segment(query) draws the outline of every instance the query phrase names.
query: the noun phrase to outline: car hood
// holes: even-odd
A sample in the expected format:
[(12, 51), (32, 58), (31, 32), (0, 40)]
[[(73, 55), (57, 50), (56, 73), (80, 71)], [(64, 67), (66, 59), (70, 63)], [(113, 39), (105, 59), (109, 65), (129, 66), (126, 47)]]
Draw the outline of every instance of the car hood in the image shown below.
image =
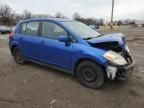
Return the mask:
[(120, 44), (118, 45), (123, 45), (124, 43), (123, 39), (124, 35), (121, 33), (116, 33), (114, 34), (110, 34), (99, 37), (93, 39), (87, 40), (89, 43), (93, 44), (97, 43), (110, 42), (117, 42)]
[(98, 37), (93, 39), (87, 40), (88, 43), (94, 47), (106, 49), (104, 50), (113, 50), (114, 48), (114, 50), (118, 48), (118, 47), (122, 49), (125, 47), (126, 42), (123, 34), (121, 33), (113, 33), (115, 34), (111, 34)]

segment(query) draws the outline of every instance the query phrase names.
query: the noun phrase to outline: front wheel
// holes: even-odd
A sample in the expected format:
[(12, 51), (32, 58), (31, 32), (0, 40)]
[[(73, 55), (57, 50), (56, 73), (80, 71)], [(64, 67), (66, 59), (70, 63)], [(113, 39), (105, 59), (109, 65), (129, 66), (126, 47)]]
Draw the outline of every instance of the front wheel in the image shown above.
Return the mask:
[(104, 72), (102, 68), (100, 66), (93, 62), (89, 61), (85, 61), (81, 63), (80, 63), (76, 70), (77, 76), (80, 82), (87, 87), (95, 89), (96, 88), (98, 88), (102, 86), (104, 82)]
[(13, 52), (13, 56), (16, 63), (20, 64), (24, 64), (26, 62), (23, 57), (22, 53), (19, 48), (15, 47), (17, 48), (14, 48)]

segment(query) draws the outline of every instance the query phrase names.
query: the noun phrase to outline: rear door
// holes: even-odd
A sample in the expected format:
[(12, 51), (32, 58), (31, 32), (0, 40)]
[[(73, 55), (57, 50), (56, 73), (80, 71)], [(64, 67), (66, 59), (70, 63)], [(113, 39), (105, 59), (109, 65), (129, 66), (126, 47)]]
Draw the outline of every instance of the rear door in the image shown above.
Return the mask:
[(39, 59), (38, 57), (38, 53), (40, 38), (39, 40), (40, 36), (39, 38), (39, 32), (40, 22), (38, 21), (31, 21), (33, 22), (29, 22), (21, 24), (21, 32), (19, 36), (20, 44), (22, 51), (25, 57), (28, 58)]

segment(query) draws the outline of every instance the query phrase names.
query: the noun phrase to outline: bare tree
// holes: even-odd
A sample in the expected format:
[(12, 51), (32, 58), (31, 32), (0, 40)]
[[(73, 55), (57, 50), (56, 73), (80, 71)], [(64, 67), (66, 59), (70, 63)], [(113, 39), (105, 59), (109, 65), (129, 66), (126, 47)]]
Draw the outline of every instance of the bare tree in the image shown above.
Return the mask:
[(3, 17), (9, 17), (10, 16), (12, 12), (10, 7), (7, 5), (3, 5), (1, 6), (0, 7), (0, 16)]
[(15, 16), (15, 12), (7, 5), (1, 5), (0, 8), (0, 23), (6, 25), (10, 25), (12, 23), (11, 18), (12, 20)]
[(22, 18), (22, 15), (18, 14), (15, 14), (15, 16), (13, 20), (14, 20), (14, 25), (18, 23)]
[(48, 14), (33, 14), (32, 17), (35, 18), (52, 18), (52, 16)]
[(22, 17), (23, 15), (23, 19), (31, 19), (32, 17), (32, 13), (28, 10), (24, 10), (23, 13)]
[(74, 20), (78, 20), (82, 18), (81, 17), (76, 11), (73, 16), (72, 16)]
[(73, 15), (73, 19), (79, 21), (88, 25), (98, 25), (96, 26), (104, 25), (104, 19), (100, 18), (101, 19), (89, 18), (84, 18), (80, 16), (80, 13), (79, 15), (76, 11)]
[(61, 12), (57, 12), (55, 15), (56, 18), (66, 18)]
[(100, 18), (101, 19), (96, 19), (96, 25), (100, 26), (104, 25), (104, 19)]

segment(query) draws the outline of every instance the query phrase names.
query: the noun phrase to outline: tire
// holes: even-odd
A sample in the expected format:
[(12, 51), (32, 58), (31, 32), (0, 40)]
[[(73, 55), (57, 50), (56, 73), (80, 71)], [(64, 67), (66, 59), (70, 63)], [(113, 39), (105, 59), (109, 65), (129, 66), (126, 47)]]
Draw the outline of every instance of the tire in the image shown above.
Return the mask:
[(101, 87), (103, 85), (104, 81), (104, 72), (102, 68), (100, 66), (93, 62), (89, 61), (85, 61), (81, 63), (80, 63), (77, 68), (76, 71), (77, 77), (78, 79), (82, 84), (83, 85), (89, 88), (95, 89)]
[(14, 48), (13, 52), (13, 56), (15, 61), (17, 64), (21, 64), (21, 65), (26, 63), (25, 58), (24, 60), (23, 55), (19, 48), (15, 47), (17, 48)]

